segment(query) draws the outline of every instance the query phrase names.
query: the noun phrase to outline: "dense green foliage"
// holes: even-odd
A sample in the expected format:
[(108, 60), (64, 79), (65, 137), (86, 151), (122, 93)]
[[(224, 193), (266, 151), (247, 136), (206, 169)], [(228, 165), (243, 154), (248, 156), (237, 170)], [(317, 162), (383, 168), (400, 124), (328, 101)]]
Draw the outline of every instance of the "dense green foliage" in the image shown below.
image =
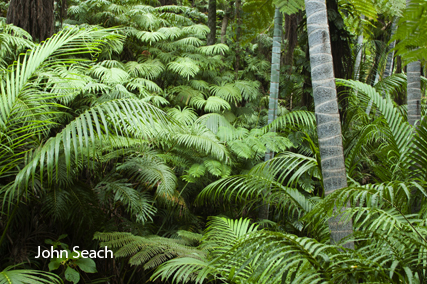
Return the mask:
[[(369, 283), (427, 283), (427, 123), (424, 105), (427, 79), (422, 77), (422, 119), (416, 128), (407, 123), (405, 98), (406, 76), (402, 64), (418, 59), (425, 65), (425, 1), (412, 1), (407, 10), (401, 1), (331, 1), (328, 12), (334, 67), (341, 66), (340, 79), (336, 79), (340, 102), (341, 124), (348, 186), (325, 195), (310, 78), (306, 23), (302, 13), (303, 2), (243, 0), (241, 10), (236, 14), (234, 2), (217, 1), (217, 37), (215, 45), (206, 46), (208, 1), (69, 0), (57, 2), (55, 34), (44, 42), (33, 41), (27, 32), (4, 21), (9, 1), (0, 2), (0, 283)], [(277, 118), (268, 125), (268, 111), (273, 35), (274, 4), (292, 17), (284, 17), (284, 39), (280, 48), (281, 62)], [(101, 250), (106, 246), (114, 252), (114, 258), (79, 260), (68, 258), (36, 258), (39, 249), (70, 249), (76, 246), (81, 250)], [(399, 39), (392, 76), (383, 77), (392, 20), (401, 17), (394, 39)], [(352, 221), (354, 233), (336, 243), (332, 242), (328, 221), (339, 217), (343, 223)], [(361, 48), (363, 52), (359, 79), (354, 82), (354, 59)], [(261, 204), (269, 204), (269, 219), (259, 219)], [(362, 32), (366, 41), (357, 47), (356, 36)], [(62, 19), (59, 10), (67, 2), (67, 16)], [(264, 161), (267, 150), (274, 152), (274, 158)], [(297, 43), (292, 45), (290, 33), (296, 33)], [(345, 248), (347, 243), (354, 243), (354, 249)], [(290, 29), (293, 20), (299, 29)]]

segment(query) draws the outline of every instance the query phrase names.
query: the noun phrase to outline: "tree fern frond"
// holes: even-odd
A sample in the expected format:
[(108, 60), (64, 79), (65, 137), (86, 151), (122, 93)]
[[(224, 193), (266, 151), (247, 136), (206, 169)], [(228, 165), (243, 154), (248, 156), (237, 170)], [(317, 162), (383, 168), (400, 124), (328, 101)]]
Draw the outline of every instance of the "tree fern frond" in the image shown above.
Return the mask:
[(189, 80), (190, 77), (194, 77), (200, 70), (199, 66), (191, 59), (189, 58), (180, 57), (174, 61), (169, 63), (167, 66), (169, 70), (181, 76), (185, 77)]
[(223, 44), (213, 44), (215, 45), (203, 46), (199, 47), (198, 49), (202, 54), (207, 55), (214, 55), (223, 54), (229, 51), (229, 47), (227, 45)]
[(186, 107), (182, 109), (178, 106), (177, 108), (172, 108), (168, 109), (167, 113), (173, 118), (176, 120), (181, 122), (187, 125), (192, 125), (197, 118), (197, 115), (192, 108), (188, 108)]
[(206, 114), (200, 117), (196, 122), (204, 125), (214, 133), (218, 132), (219, 127), (234, 128), (230, 123), (223, 115), (215, 113), (209, 113), (211, 114)]
[(230, 83), (226, 83), (218, 86), (214, 85), (210, 87), (211, 92), (216, 96), (225, 100), (230, 103), (237, 103), (241, 101), (242, 99), (241, 93), (239, 89), (235, 87), (235, 85)]

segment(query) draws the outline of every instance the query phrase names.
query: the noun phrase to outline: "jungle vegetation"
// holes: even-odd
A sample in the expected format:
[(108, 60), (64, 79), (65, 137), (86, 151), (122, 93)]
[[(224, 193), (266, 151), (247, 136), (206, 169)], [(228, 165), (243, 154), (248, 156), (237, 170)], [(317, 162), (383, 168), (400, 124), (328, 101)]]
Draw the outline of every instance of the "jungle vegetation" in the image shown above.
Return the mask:
[[(427, 121), (426, 117), (427, 1), (390, 0), (229, 0), (0, 0), (0, 284), (87, 283), (254, 283), (265, 284), (300, 283), (427, 283)], [(78, 245), (79, 251), (111, 249), (115, 258), (78, 257), (70, 252)], [(36, 258), (39, 250), (69, 250), (68, 257)]]

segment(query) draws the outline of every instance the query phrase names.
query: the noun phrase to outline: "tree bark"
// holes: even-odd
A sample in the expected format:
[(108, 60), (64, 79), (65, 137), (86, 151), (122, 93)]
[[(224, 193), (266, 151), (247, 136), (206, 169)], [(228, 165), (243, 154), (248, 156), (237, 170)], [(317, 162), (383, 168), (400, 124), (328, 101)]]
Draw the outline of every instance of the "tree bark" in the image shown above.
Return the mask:
[[(390, 43), (388, 48), (389, 50), (389, 52), (387, 56), (386, 66), (383, 77), (386, 78), (392, 74), (393, 68), (394, 52), (393, 50), (395, 46), (396, 41), (394, 41)], [(397, 23), (398, 19), (399, 18), (395, 17), (392, 23), (391, 30), (391, 34), (390, 38), (392, 38), (393, 37), (395, 33), (397, 28)]]
[[(416, 61), (408, 64), (407, 67), (407, 119), (410, 125), (415, 125), (415, 123), (421, 119), (421, 87), (420, 78), (421, 66), (420, 61)], [(406, 6), (408, 6), (411, 0), (406, 0)]]
[(227, 12), (226, 10), (222, 21), (221, 32), (221, 43), (224, 44), (226, 43), (226, 32), (228, 24), (229, 17), (228, 16)]
[(207, 23), (210, 30), (210, 31), (207, 36), (207, 45), (214, 45), (216, 41), (216, 0), (209, 0), (208, 9), (208, 23)]
[(236, 34), (236, 52), (235, 71), (235, 80), (239, 79), (238, 78), (238, 72), (240, 65), (240, 39), (241, 23), (240, 12), (241, 0), (236, 0), (235, 5), (236, 5), (235, 10), (235, 15), (237, 23)]
[(421, 119), (421, 102), (420, 75), (421, 65), (419, 61), (408, 63), (407, 68), (407, 117), (409, 124), (414, 126), (416, 122)]
[[(362, 55), (363, 34), (363, 27), (360, 32), (360, 34), (357, 39), (357, 48), (359, 49), (356, 57), (354, 69), (354, 74), (355, 74), (354, 78), (355, 80), (359, 80), (360, 72), (360, 66)], [(365, 18), (364, 15), (361, 15), (361, 23), (364, 18)]]
[(298, 42), (297, 38), (298, 16), (297, 14), (287, 15), (286, 13), (285, 18), (285, 38), (287, 42), (286, 52), (284, 57), (284, 61), (283, 62), (285, 66), (290, 66), (289, 70), (288, 68), (288, 73), (290, 74), (292, 70), (293, 62), (293, 54)]
[[(270, 96), (269, 97), (268, 124), (272, 123), (277, 117), (278, 103), (279, 91), (280, 69), (281, 45), (283, 16), (279, 9), (276, 6), (275, 13), (274, 21), (273, 44), (272, 50), (271, 69)], [(268, 219), (269, 209), (269, 204), (266, 202), (264, 202), (260, 209), (259, 214), (259, 219)], [(265, 155), (265, 161), (271, 160), (274, 156), (274, 152), (268, 149)], [(269, 189), (266, 189), (266, 193), (268, 194)]]
[(11, 23), (24, 29), (36, 40), (42, 41), (53, 35), (54, 31), (54, 0), (11, 0), (7, 15), (7, 24)]
[[(395, 99), (394, 99), (396, 103), (400, 106), (405, 104), (405, 101), (406, 95), (404, 91), (401, 91), (399, 90), (396, 95)], [(400, 56), (397, 56), (396, 59), (396, 69), (395, 73), (399, 73), (398, 74), (402, 73), (402, 61)]]
[[(347, 182), (342, 143), (342, 136), (335, 81), (328, 22), (326, 6), (325, 0), (305, 0), (310, 58), (311, 72), (317, 127), (318, 140), (321, 159), (321, 164), (324, 190), (326, 195), (347, 186)], [(341, 216), (329, 220), (329, 225), (333, 242), (337, 242), (352, 233), (352, 224), (351, 220), (345, 224), (339, 221)], [(353, 249), (354, 243), (349, 241), (345, 246)]]
[[(330, 32), (331, 50), (333, 58), (333, 65), (335, 77), (346, 79), (351, 78), (353, 72), (352, 68), (353, 68), (350, 45), (351, 37), (350, 33), (345, 28), (344, 21), (338, 9), (338, 0), (326, 0), (327, 6), (328, 23)], [(341, 108), (340, 113), (344, 121), (348, 105), (348, 93), (350, 92), (345, 91), (346, 87), (341, 86), (337, 88), (337, 93), (339, 96), (339, 100)]]

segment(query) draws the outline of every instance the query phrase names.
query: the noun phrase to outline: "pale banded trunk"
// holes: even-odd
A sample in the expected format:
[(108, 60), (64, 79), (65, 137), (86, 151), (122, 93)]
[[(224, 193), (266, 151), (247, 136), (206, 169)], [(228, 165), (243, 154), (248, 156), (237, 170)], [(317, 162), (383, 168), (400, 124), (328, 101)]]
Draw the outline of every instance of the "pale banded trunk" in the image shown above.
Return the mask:
[[(272, 52), (271, 71), (270, 94), (269, 99), (268, 120), (268, 124), (272, 123), (277, 117), (279, 91), (280, 69), (281, 45), (283, 15), (277, 7), (275, 10), (274, 26), (273, 43)], [(260, 219), (268, 219), (269, 206), (267, 202), (264, 202), (260, 209), (259, 216)], [(267, 149), (265, 156), (265, 161), (272, 159), (274, 155), (273, 151)]]
[(272, 50), (271, 73), (270, 92), (269, 101), (268, 120), (268, 124), (275, 120), (277, 116), (278, 103), (279, 91), (280, 67), (281, 47), (282, 29), (283, 15), (277, 7), (275, 10), (274, 26), (273, 45)]
[(221, 43), (225, 44), (226, 42), (225, 35), (226, 37), (226, 32), (228, 24), (228, 18), (227, 9), (226, 12), (224, 14), (223, 21), (222, 19), (221, 34)]
[[(357, 39), (357, 47), (359, 48), (358, 52), (356, 56), (355, 64), (354, 68), (355, 72), (354, 71), (355, 77), (354, 75), (355, 80), (359, 80), (360, 72), (360, 66), (362, 54), (363, 35), (363, 29), (361, 29), (360, 34)], [(361, 15), (361, 22), (365, 19), (364, 15)]]
[[(331, 193), (336, 190), (347, 186), (347, 182), (343, 151), (341, 127), (334, 74), (326, 6), (325, 1), (319, 0), (305, 0), (310, 58), (313, 93), (317, 126), (317, 130), (321, 162), (324, 189), (326, 195)], [(352, 233), (352, 222), (345, 223), (339, 222), (340, 217), (329, 219), (329, 225), (333, 241), (337, 242)], [(355, 245), (351, 242), (345, 246), (352, 248)]]
[[(421, 91), (420, 76), (421, 66), (420, 61), (416, 61), (408, 64), (407, 67), (407, 119), (410, 125), (415, 125), (416, 121), (419, 121), (421, 117)], [(406, 0), (406, 6), (408, 7), (410, 0)]]
[(421, 66), (419, 61), (408, 63), (407, 68), (407, 118), (410, 125), (415, 125), (416, 121), (419, 121), (421, 117), (421, 99), (420, 78), (420, 74)]
[[(386, 78), (391, 75), (393, 70), (392, 71), (393, 66), (394, 52), (393, 48), (395, 47), (395, 41), (394, 41), (390, 43), (388, 48), (389, 52), (387, 56), (386, 69), (385, 67), (384, 76), (382, 77)], [(397, 23), (398, 19), (399, 18), (395, 17), (392, 23), (391, 30), (391, 38), (393, 37), (395, 33), (397, 28)]]
[(235, 80), (239, 79), (238, 78), (238, 72), (240, 65), (240, 41), (241, 23), (240, 10), (241, 4), (241, 0), (236, 0), (235, 5), (235, 16), (237, 24), (236, 33), (236, 50), (235, 69)]

